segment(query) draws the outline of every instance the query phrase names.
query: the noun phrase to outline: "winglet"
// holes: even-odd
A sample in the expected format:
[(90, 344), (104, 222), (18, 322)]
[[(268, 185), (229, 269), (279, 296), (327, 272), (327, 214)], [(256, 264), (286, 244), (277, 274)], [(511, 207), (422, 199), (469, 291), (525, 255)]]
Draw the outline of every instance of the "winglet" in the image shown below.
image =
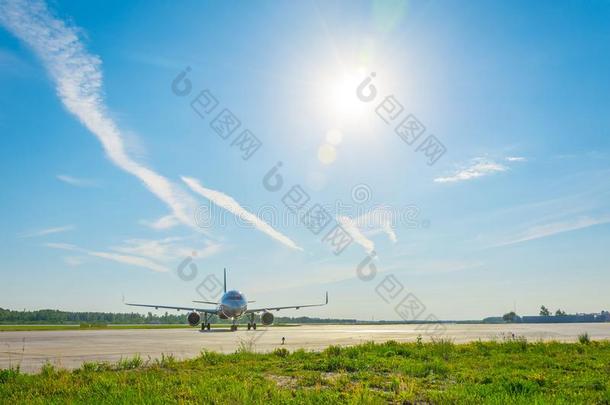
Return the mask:
[(326, 297), (325, 304), (328, 304), (328, 291), (326, 291)]
[(226, 294), (227, 290), (226, 275), (226, 268), (224, 268), (224, 291)]

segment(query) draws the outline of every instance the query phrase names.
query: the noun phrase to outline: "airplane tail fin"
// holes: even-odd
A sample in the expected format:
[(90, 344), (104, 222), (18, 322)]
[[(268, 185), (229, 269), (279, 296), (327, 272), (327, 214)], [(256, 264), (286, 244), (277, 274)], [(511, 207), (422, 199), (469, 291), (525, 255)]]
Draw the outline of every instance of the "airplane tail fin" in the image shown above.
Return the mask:
[(225, 294), (227, 290), (226, 275), (226, 268), (224, 268), (224, 290)]

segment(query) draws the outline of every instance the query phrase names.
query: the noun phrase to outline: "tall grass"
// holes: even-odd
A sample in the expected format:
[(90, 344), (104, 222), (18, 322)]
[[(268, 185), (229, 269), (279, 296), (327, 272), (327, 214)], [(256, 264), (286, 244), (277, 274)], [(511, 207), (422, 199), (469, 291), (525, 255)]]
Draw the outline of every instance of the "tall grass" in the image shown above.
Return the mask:
[(582, 344), (586, 345), (590, 344), (591, 341), (588, 333), (586, 332), (583, 333), (578, 336), (578, 341)]
[(436, 404), (507, 403), (610, 403), (610, 342), (589, 341), (586, 348), (580, 343), (536, 342), (510, 338), (504, 341), (458, 344), (446, 339), (415, 343), (367, 343), (350, 347), (331, 346), (320, 352), (300, 350), (290, 351), (282, 346), (267, 354), (255, 353), (241, 348), (231, 355), (204, 351), (195, 359), (179, 361), (170, 355), (146, 361), (139, 356), (122, 359), (115, 364), (90, 362), (70, 373), (47, 363), (37, 375), (24, 375), (17, 369), (0, 370), (0, 403), (299, 403), (432, 403)]

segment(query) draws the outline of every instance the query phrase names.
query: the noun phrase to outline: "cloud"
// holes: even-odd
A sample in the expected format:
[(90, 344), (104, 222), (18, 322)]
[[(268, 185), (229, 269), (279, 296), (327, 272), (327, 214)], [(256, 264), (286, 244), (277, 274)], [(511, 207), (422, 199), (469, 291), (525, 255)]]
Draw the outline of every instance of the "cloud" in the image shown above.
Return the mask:
[(67, 110), (76, 116), (84, 126), (92, 132), (101, 143), (107, 156), (116, 166), (138, 178), (150, 191), (168, 206), (175, 217), (181, 222), (199, 230), (187, 213), (197, 205), (179, 186), (130, 157), (126, 149), (123, 133), (109, 116), (103, 99), (101, 61), (99, 57), (88, 53), (78, 36), (79, 30), (52, 16), (44, 3), (40, 1), (0, 1), (0, 23), (16, 36), (29, 45), (42, 61), (55, 84), (57, 93)]
[(68, 265), (73, 267), (77, 267), (85, 262), (85, 258), (78, 256), (65, 256), (64, 258), (63, 256), (63, 261)]
[(354, 220), (348, 217), (344, 216), (338, 216), (337, 220), (341, 225), (346, 232), (350, 234), (355, 242), (363, 247), (367, 253), (371, 253), (375, 247), (374, 243), (363, 234), (358, 227)]
[(47, 235), (61, 233), (73, 230), (76, 228), (72, 225), (65, 225), (67, 226), (56, 227), (43, 229), (31, 232), (24, 233), (18, 236), (21, 238), (27, 238), (45, 236)]
[(377, 206), (369, 211), (355, 218), (351, 218), (346, 216), (337, 216), (337, 220), (347, 233), (351, 235), (355, 242), (363, 247), (368, 255), (375, 249), (375, 244), (369, 237), (381, 233), (385, 233), (391, 242), (397, 243), (397, 236), (392, 225), (395, 214), (394, 210), (388, 206)]
[(375, 207), (368, 212), (358, 217), (353, 221), (361, 228), (368, 231), (367, 233), (373, 235), (382, 232), (387, 235), (391, 242), (396, 243), (397, 241), (397, 236), (392, 225), (396, 215), (395, 211), (392, 207), (380, 205)]
[(470, 180), (500, 172), (508, 171), (508, 167), (490, 160), (482, 158), (477, 158), (472, 160), (468, 166), (457, 171), (452, 175), (444, 177), (438, 177), (434, 179), (434, 182), (441, 183), (446, 183)]
[(123, 245), (111, 247), (111, 250), (121, 253), (137, 256), (146, 257), (161, 262), (170, 262), (173, 260), (181, 259), (193, 255), (201, 258), (208, 257), (221, 251), (223, 245), (206, 240), (202, 246), (193, 245), (185, 246), (185, 242), (186, 238), (171, 237), (158, 240), (146, 239), (129, 239), (124, 241)]
[[(100, 251), (84, 249), (71, 244), (61, 243), (47, 243), (44, 245), (50, 248), (71, 251), (120, 263), (145, 268), (157, 272), (167, 272), (172, 268), (177, 260), (181, 260), (186, 257), (193, 256), (199, 259), (209, 257), (221, 251), (223, 246), (217, 243), (206, 241), (202, 246), (196, 247), (188, 247), (181, 245), (185, 238), (179, 238), (175, 237), (160, 240), (132, 239), (125, 241), (122, 246), (111, 247), (109, 251)], [(77, 265), (83, 262), (82, 257), (75, 260), (73, 256), (63, 258), (67, 264), (73, 265)]]
[(115, 253), (111, 252), (103, 252), (89, 251), (88, 254), (95, 257), (98, 257), (117, 262), (136, 266), (141, 267), (158, 272), (167, 272), (171, 270), (164, 266), (146, 258)]
[(351, 218), (346, 216), (337, 216), (337, 220), (348, 234), (350, 234), (356, 243), (362, 246), (368, 255), (375, 249), (375, 243), (368, 237), (382, 233), (386, 234), (391, 242), (397, 243), (397, 236), (392, 225), (395, 214), (394, 210), (388, 206), (377, 206), (369, 211), (355, 218)]
[(56, 249), (61, 249), (66, 250), (77, 251), (80, 249), (76, 246), (71, 244), (63, 243), (45, 243), (45, 246)]
[(214, 255), (218, 253), (224, 249), (224, 246), (220, 244), (216, 243), (207, 242), (203, 249), (194, 252), (197, 254), (195, 256), (198, 258), (206, 258)]
[(68, 175), (56, 175), (57, 179), (65, 183), (78, 187), (95, 187), (96, 183), (95, 182), (91, 180), (78, 178)]
[(191, 190), (207, 199), (213, 203), (237, 216), (244, 221), (250, 223), (259, 230), (279, 242), (293, 249), (302, 250), (290, 239), (253, 214), (249, 212), (231, 197), (221, 192), (205, 188), (195, 178), (182, 177), (182, 180), (189, 186)]
[(592, 226), (610, 223), (610, 215), (605, 215), (596, 218), (588, 217), (582, 217), (575, 219), (548, 223), (531, 227), (530, 228), (514, 237), (510, 238), (506, 241), (494, 246), (504, 246), (547, 237), (560, 233), (587, 228)]
[(523, 162), (527, 160), (525, 157), (509, 156), (504, 158), (506, 159), (504, 160), (511, 162)]
[(154, 221), (148, 221), (144, 220), (140, 221), (140, 223), (153, 229), (158, 230), (162, 230), (169, 229), (179, 224), (178, 219), (174, 215), (170, 214), (171, 215), (164, 216)]

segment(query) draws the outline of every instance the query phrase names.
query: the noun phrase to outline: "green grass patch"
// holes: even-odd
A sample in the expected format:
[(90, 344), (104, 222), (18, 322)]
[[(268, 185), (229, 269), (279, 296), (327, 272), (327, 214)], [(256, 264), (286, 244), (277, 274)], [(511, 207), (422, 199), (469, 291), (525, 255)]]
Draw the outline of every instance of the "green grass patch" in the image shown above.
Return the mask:
[(515, 341), (455, 344), (447, 340), (413, 343), (399, 343), (391, 341), (382, 344), (368, 343), (351, 347), (331, 346), (320, 352), (298, 350), (291, 352), (282, 347), (266, 354), (254, 353), (242, 346), (235, 354), (222, 354), (204, 351), (196, 358), (179, 362), (170, 355), (154, 360), (145, 360), (139, 356), (122, 360), (116, 364), (102, 363), (84, 363), (80, 369), (72, 371), (59, 370), (46, 364), (40, 373), (33, 375), (22, 374), (16, 369), (0, 370), (0, 403), (138, 403), (142, 404), (187, 403), (417, 403), (449, 404), (460, 403), (518, 404), (575, 403), (610, 404), (610, 342), (591, 341), (587, 343), (530, 342), (520, 339)]

